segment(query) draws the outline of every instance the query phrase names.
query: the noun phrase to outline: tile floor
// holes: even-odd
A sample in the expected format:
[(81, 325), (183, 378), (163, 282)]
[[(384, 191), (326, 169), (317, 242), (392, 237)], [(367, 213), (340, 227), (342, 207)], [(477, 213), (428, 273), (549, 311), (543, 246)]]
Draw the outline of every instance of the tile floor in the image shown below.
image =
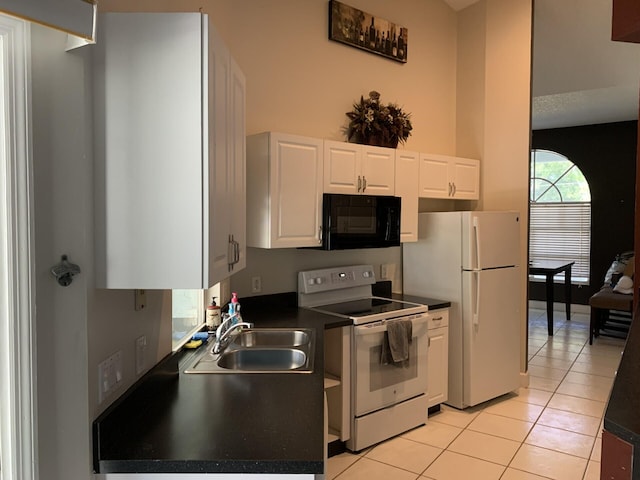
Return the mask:
[(583, 480), (599, 479), (602, 419), (610, 390), (624, 344), (623, 340), (601, 337), (588, 346), (588, 315), (575, 312), (567, 323), (562, 312), (555, 312), (553, 337), (547, 336), (546, 313), (541, 310), (529, 310), (529, 361), (530, 387), (463, 411), (446, 406), (440, 412), (430, 416), (427, 424), (363, 451), (359, 455), (344, 453), (329, 459), (327, 479), (350, 480), (421, 480), (425, 479), (440, 480), (534, 480), (538, 479)]

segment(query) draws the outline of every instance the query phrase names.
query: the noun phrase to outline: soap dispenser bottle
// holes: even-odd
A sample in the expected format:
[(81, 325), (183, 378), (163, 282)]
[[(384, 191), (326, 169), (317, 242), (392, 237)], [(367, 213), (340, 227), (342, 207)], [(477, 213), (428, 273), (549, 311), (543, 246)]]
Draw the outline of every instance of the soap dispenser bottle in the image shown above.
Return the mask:
[(207, 306), (206, 313), (206, 326), (207, 330), (211, 332), (215, 330), (219, 326), (221, 322), (220, 311), (220, 307), (216, 303), (215, 298), (217, 297), (212, 297), (211, 305)]
[(237, 297), (237, 293), (233, 291), (231, 302), (230, 302), (228, 311), (229, 315), (233, 317), (232, 324), (234, 325), (242, 321), (240, 314), (240, 304)]

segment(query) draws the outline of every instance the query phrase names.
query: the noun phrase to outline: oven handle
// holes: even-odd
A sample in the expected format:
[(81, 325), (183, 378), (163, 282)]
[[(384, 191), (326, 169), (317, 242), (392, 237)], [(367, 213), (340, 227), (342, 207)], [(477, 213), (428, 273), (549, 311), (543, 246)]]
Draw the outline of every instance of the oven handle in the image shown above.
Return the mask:
[[(360, 325), (355, 327), (354, 330), (355, 335), (361, 336), (383, 332), (387, 330), (386, 324), (388, 321), (378, 321), (371, 324), (365, 325)], [(415, 328), (423, 324), (426, 324), (428, 320), (425, 314), (412, 319), (413, 327)], [(389, 321), (402, 320), (402, 316), (398, 318)]]

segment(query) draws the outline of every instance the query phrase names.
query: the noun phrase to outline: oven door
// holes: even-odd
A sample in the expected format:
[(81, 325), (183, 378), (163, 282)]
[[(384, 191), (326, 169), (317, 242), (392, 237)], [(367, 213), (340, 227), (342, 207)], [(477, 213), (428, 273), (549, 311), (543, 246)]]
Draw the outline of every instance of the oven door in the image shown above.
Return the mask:
[(412, 340), (409, 350), (409, 360), (403, 364), (382, 364), (381, 359), (383, 339), (386, 326), (384, 321), (355, 326), (353, 341), (354, 345), (353, 356), (354, 375), (353, 390), (354, 410), (355, 416), (360, 416), (368, 413), (426, 393), (427, 389), (427, 350), (428, 346), (427, 323), (427, 317), (423, 313), (410, 317), (412, 321)]

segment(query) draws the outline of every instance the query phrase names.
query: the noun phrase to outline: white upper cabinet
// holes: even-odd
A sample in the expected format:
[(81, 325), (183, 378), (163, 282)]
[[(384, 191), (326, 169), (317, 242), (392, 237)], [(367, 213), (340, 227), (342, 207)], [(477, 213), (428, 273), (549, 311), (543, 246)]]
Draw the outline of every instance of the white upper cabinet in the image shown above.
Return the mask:
[(184, 289), (207, 288), (240, 269), (244, 259), (245, 217), (244, 77), (231, 58), (227, 48), (217, 36), (206, 15), (195, 13), (109, 13), (99, 16), (99, 38), (93, 52), (96, 180), (96, 284), (98, 288)]
[(432, 154), (420, 154), (420, 171), (419, 196), (425, 198), (469, 199), (474, 200), (479, 199), (479, 160)]
[(381, 195), (394, 195), (395, 187), (395, 150), (390, 148), (377, 147), (336, 141), (324, 140), (324, 193), (331, 193)]
[(247, 242), (250, 247), (269, 248), (316, 247), (321, 244), (320, 232), (321, 228), (323, 183), (323, 140), (319, 139), (273, 132), (266, 132), (247, 137), (247, 217)]
[(396, 150), (395, 163), (395, 195), (401, 197), (402, 201), (401, 206), (401, 242), (413, 242), (417, 241), (418, 220), (418, 212), (419, 164), (419, 153), (401, 150)]

